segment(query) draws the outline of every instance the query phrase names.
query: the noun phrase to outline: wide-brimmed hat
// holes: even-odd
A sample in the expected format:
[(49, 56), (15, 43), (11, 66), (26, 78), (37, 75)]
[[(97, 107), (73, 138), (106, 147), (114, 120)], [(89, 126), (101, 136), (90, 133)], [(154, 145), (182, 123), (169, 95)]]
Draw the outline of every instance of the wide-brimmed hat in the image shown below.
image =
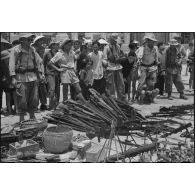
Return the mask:
[(27, 39), (33, 37), (35, 37), (35, 35), (31, 33), (21, 33), (20, 36), (19, 40), (23, 39)]
[(49, 49), (53, 48), (51, 47), (56, 44), (57, 45), (61, 44), (60, 43), (59, 41), (54, 40), (52, 41), (51, 41), (48, 47)]
[(10, 52), (7, 50), (5, 50), (1, 52), (1, 60), (4, 60), (9, 58), (10, 56)]
[(148, 39), (153, 41), (156, 42), (157, 42), (157, 39), (156, 39), (154, 34), (152, 33), (145, 35), (143, 39), (144, 41), (144, 42)]
[(102, 45), (107, 45), (109, 43), (104, 39), (102, 38), (97, 41)]
[(32, 44), (33, 45), (35, 45), (38, 41), (46, 39), (45, 38), (45, 36), (40, 35), (42, 36), (37, 36), (34, 40)]
[(19, 40), (16, 40), (12, 41), (12, 43), (13, 47), (15, 45), (19, 45), (20, 43), (20, 41)]
[(138, 44), (140, 42), (136, 40), (135, 40), (131, 43)]
[(171, 39), (169, 43), (169, 45), (171, 45), (175, 46), (179, 45), (178, 41), (175, 39)]
[(65, 40), (60, 44), (60, 48), (63, 48), (66, 44), (74, 42), (70, 39), (67, 39)]
[(118, 37), (119, 37), (118, 34), (119, 33), (113, 33), (110, 35), (110, 39), (112, 39), (116, 41), (117, 41)]
[[(12, 48), (11, 42), (10, 44), (8, 41), (1, 37), (1, 50), (5, 50), (8, 49)], [(3, 48), (4, 48), (5, 49), (3, 49)]]

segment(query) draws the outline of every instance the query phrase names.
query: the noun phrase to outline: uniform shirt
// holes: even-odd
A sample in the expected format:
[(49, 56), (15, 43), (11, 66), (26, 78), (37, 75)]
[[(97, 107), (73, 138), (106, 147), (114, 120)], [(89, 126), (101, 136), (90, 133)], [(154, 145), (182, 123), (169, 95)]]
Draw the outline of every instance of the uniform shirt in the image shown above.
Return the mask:
[(165, 52), (163, 51), (158, 51), (158, 55), (159, 67), (159, 72), (164, 71), (166, 69), (165, 64)]
[(146, 65), (150, 65), (154, 63), (156, 60), (156, 63), (158, 59), (156, 58), (158, 57), (157, 54), (156, 48), (154, 48), (151, 50), (148, 46), (144, 46), (143, 56), (142, 59), (142, 63)]
[[(11, 49), (9, 65), (10, 76), (16, 76), (16, 80), (19, 82), (30, 82), (35, 81), (37, 80), (37, 76), (35, 72), (18, 73), (15, 72), (16, 68), (20, 67), (24, 69), (31, 69), (35, 68), (36, 65), (37, 67), (39, 72), (42, 73), (41, 65), (42, 61), (42, 60), (35, 50), (34, 48), (30, 47), (29, 51), (26, 51), (21, 45), (17, 45), (17, 46)], [(34, 57), (35, 59), (36, 64), (34, 64)]]
[(97, 54), (96, 54), (93, 52), (89, 53), (88, 55), (90, 59), (91, 59), (93, 63), (92, 67), (93, 73), (93, 78), (97, 80), (98, 80), (102, 78), (103, 78), (103, 65), (102, 67), (103, 53), (100, 51), (99, 50)]
[(120, 47), (117, 45), (110, 45), (112, 44), (105, 46), (103, 54), (104, 54), (104, 61), (105, 59), (108, 63), (107, 71), (108, 70), (118, 70), (122, 69), (122, 66), (118, 63), (114, 63), (109, 60), (110, 58), (110, 57), (114, 56), (115, 58), (119, 58), (121, 54)]
[(67, 53), (66, 53), (61, 50), (60, 51), (55, 54), (55, 55), (51, 60), (51, 62), (55, 64), (56, 63), (58, 63), (60, 65), (64, 65), (67, 66), (65, 67), (69, 69), (73, 69), (75, 68), (75, 64), (74, 62), (76, 58), (74, 51), (71, 50), (68, 55)]

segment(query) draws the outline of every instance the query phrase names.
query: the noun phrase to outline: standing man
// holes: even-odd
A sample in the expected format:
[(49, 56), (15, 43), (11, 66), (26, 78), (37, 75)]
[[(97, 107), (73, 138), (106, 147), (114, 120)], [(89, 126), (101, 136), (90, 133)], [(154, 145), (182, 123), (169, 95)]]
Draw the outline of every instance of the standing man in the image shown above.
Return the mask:
[(150, 77), (151, 81), (152, 79), (154, 84), (156, 81), (157, 74), (158, 56), (157, 48), (155, 47), (154, 46), (155, 42), (157, 42), (157, 40), (155, 38), (154, 34), (149, 34), (144, 37), (144, 42), (143, 46), (139, 47), (140, 48), (136, 51), (138, 62), (138, 63), (140, 66), (140, 76), (138, 88), (137, 90), (139, 91), (145, 83), (147, 78)]
[(99, 51), (100, 45), (100, 43), (96, 41), (92, 43), (93, 48), (93, 52), (89, 53), (88, 55), (90, 59), (92, 62), (93, 79), (94, 79), (92, 88), (94, 88), (97, 92), (101, 94), (105, 93), (105, 89), (106, 85), (104, 75), (103, 64), (102, 66), (103, 58), (103, 52), (101, 51)]
[(20, 116), (20, 121), (24, 121), (24, 116), (27, 111), (30, 115), (30, 119), (34, 119), (35, 117), (34, 113), (37, 109), (38, 103), (38, 79), (42, 77), (41, 60), (39, 56), (33, 47), (31, 47), (31, 44), (33, 40), (33, 35), (30, 33), (21, 36), (20, 39), (21, 44), (18, 45), (11, 50), (10, 57), (9, 65), (10, 75), (12, 78), (12, 83), (16, 88), (18, 111), (18, 112)]
[(187, 61), (189, 65), (190, 78), (189, 79), (189, 91), (192, 92), (192, 88), (194, 91), (194, 44), (192, 43), (190, 43), (189, 46), (190, 49), (187, 60), (189, 61)]
[(49, 45), (48, 49), (46, 49), (43, 58), (43, 63), (45, 68), (45, 72), (47, 83), (48, 88), (49, 104), (49, 108), (50, 110), (55, 109), (59, 102), (60, 96), (60, 75), (58, 71), (49, 64), (50, 61), (55, 55), (58, 51), (59, 47), (59, 43), (54, 41), (52, 41)]
[(169, 48), (166, 51), (165, 59), (166, 73), (166, 91), (168, 94), (168, 98), (169, 100), (173, 100), (172, 96), (171, 98), (172, 90), (172, 84), (174, 83), (175, 87), (176, 85), (177, 90), (180, 94), (180, 98), (185, 100), (189, 99), (184, 95), (184, 85), (182, 81), (181, 74), (181, 60), (182, 60), (180, 51), (178, 48), (179, 43), (174, 39), (172, 39), (169, 44), (170, 44)]
[[(40, 103), (41, 103), (40, 110), (47, 110), (47, 95), (46, 82), (45, 78), (40, 81), (39, 82), (38, 88)], [(43, 44), (45, 41), (45, 37), (43, 36), (37, 36), (34, 40), (32, 45), (35, 49), (38, 54), (43, 61), (43, 56), (45, 51), (45, 47), (44, 49)], [(43, 74), (45, 72), (45, 68), (42, 62), (41, 66)]]
[(158, 66), (158, 70), (157, 81), (155, 85), (155, 88), (159, 89), (159, 95), (162, 96), (163, 96), (164, 92), (165, 84), (165, 70), (166, 72), (165, 63), (165, 47), (163, 42), (159, 42), (158, 45), (158, 59), (159, 63)]
[(120, 64), (120, 60), (122, 56), (122, 52), (119, 45), (117, 45), (117, 42), (118, 34), (113, 32), (110, 38), (110, 44), (104, 47), (104, 60), (106, 65), (107, 63), (106, 78), (106, 91), (111, 95), (115, 97), (115, 93), (117, 93), (117, 98), (118, 98), (123, 101), (126, 101), (125, 88), (122, 71), (122, 65)]
[(72, 84), (76, 92), (77, 98), (83, 102), (85, 102), (85, 100), (81, 92), (81, 89), (79, 84), (79, 80), (75, 72), (75, 63), (76, 57), (74, 52), (72, 49), (73, 44), (72, 41), (72, 40), (67, 39), (69, 40), (66, 40), (61, 44), (59, 52), (57, 52), (55, 56), (51, 59), (50, 64), (51, 65), (53, 65), (58, 64), (60, 68), (53, 66), (56, 70), (60, 72), (61, 82), (63, 86), (63, 102), (65, 102), (68, 98), (68, 85)]
[(181, 36), (178, 35), (178, 36), (173, 37), (173, 39), (175, 39), (178, 43), (177, 47), (176, 45), (178, 52), (179, 50), (179, 52), (181, 56), (180, 65), (179, 63), (180, 67), (180, 73), (182, 70), (182, 66), (183, 60), (186, 56), (186, 50), (184, 46), (184, 45), (181, 44)]

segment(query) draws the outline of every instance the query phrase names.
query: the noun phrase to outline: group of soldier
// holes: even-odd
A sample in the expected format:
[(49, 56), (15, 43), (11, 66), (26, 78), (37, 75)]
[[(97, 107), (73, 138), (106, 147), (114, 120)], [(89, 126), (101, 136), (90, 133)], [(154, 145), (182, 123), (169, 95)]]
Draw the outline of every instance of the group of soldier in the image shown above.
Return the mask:
[[(20, 117), (21, 122), (28, 111), (30, 119), (34, 119), (40, 100), (40, 110), (55, 109), (59, 103), (60, 97), (60, 85), (62, 85), (63, 103), (69, 98), (69, 88), (71, 98), (84, 104), (90, 97), (89, 88), (93, 88), (100, 94), (108, 94), (126, 102), (130, 101), (131, 85), (132, 83), (132, 100), (136, 100), (141, 104), (145, 102), (151, 103), (157, 95), (164, 96), (164, 85), (168, 100), (173, 100), (172, 93), (172, 85), (175, 84), (176, 88), (180, 95), (180, 98), (187, 100), (184, 90), (184, 85), (181, 78), (182, 60), (187, 56), (184, 47), (180, 44), (180, 40), (176, 37), (169, 42), (169, 46), (165, 47), (164, 43), (158, 41), (152, 33), (145, 36), (143, 40), (143, 45), (139, 47), (138, 41), (132, 41), (129, 45), (129, 53), (124, 53), (121, 49), (121, 44), (117, 33), (112, 33), (109, 39), (109, 43), (103, 39), (97, 40), (91, 43), (86, 43), (69, 39), (60, 42), (53, 40), (46, 46), (44, 36), (36, 36), (30, 33), (22, 34), (17, 43), (12, 48), (1, 51), (1, 99), (3, 90), (7, 92), (9, 97), (10, 93), (13, 93), (13, 102), (15, 102), (16, 111)], [(190, 43), (190, 50), (187, 55), (189, 67), (191, 72), (190, 81), (190, 86), (192, 88), (194, 68), (194, 48), (193, 43)], [(49, 106), (47, 106), (47, 96), (49, 99)], [(10, 104), (11, 98), (7, 98)], [(7, 72), (6, 66), (9, 68)], [(135, 84), (138, 80), (138, 85)]]

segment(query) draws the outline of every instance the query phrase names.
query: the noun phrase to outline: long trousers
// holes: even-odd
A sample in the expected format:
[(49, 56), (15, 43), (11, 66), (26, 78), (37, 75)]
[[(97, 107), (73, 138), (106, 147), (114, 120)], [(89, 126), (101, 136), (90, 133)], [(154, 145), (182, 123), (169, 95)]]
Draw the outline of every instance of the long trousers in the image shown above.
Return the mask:
[(174, 84), (177, 90), (180, 94), (183, 93), (184, 89), (184, 85), (182, 81), (181, 75), (180, 73), (174, 74), (169, 73), (167, 72), (165, 84), (166, 92), (170, 95), (172, 92), (172, 85)]
[(125, 87), (123, 77), (122, 70), (107, 70), (106, 75), (106, 90), (111, 96), (115, 96), (115, 93), (117, 93), (117, 97), (121, 100), (126, 100), (125, 89)]
[(42, 82), (39, 82), (38, 90), (39, 94), (39, 98), (40, 102), (42, 105), (46, 105), (47, 103), (47, 93), (46, 84)]
[(59, 102), (60, 96), (60, 80), (58, 75), (47, 75), (47, 80), (48, 90), (49, 102), (49, 106), (52, 110)]
[(160, 73), (157, 77), (157, 81), (154, 88), (155, 88), (159, 89), (159, 95), (163, 95), (164, 94), (165, 82), (165, 76), (164, 75), (160, 75)]
[(26, 112), (32, 113), (37, 110), (38, 102), (39, 104), (38, 97), (38, 86), (37, 81), (33, 81), (31, 82), (24, 82), (20, 83), (20, 88), (18, 89), (20, 94), (20, 95), (16, 93), (17, 102), (18, 108), (18, 113), (20, 114), (24, 114)]

